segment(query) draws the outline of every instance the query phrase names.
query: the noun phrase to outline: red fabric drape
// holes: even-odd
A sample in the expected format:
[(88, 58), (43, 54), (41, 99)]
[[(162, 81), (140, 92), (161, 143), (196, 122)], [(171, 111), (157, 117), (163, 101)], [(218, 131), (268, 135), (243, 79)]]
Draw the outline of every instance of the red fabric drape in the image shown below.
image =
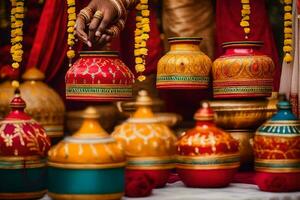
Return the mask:
[(27, 66), (27, 68), (34, 66), (42, 70), (46, 75), (47, 81), (52, 79), (56, 74), (63, 63), (65, 58), (65, 54), (67, 50), (67, 46), (66, 42), (67, 38), (66, 30), (67, 16), (67, 7), (63, 0), (47, 0), (44, 7), (39, 23), (38, 27), (38, 31), (34, 40), (33, 46), (31, 50), (30, 55)]
[[(234, 41), (240, 41), (245, 40), (244, 35), (243, 28), (240, 27), (241, 14), (241, 10), (242, 6), (240, 0), (233, 0), (227, 1), (221, 0), (217, 0), (216, 11), (216, 57), (220, 56), (223, 52), (221, 45), (223, 42)], [(273, 35), (269, 21), (266, 7), (265, 0), (251, 0), (250, 3), (251, 10), (250, 19), (250, 24), (251, 32), (248, 40), (258, 40), (264, 42), (264, 46), (262, 49), (263, 52), (272, 58), (276, 66), (276, 70), (274, 80), (274, 84), (273, 86), (275, 91), (279, 91), (279, 84), (281, 71), (281, 67), (279, 63), (278, 55), (274, 40)]]

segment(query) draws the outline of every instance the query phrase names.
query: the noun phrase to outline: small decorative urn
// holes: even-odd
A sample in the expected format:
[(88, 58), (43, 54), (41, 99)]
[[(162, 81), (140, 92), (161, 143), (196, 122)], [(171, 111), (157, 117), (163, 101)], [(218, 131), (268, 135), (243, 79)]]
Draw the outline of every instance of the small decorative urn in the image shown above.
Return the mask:
[(34, 120), (23, 111), (26, 106), (25, 102), (21, 97), (17, 88), (13, 99), (10, 104), (11, 111), (0, 124), (0, 199), (34, 199), (43, 197), (47, 190), (46, 183), (47, 162), (46, 159), (47, 153), (50, 147), (50, 141), (44, 129)]
[(203, 89), (208, 88), (209, 81), (209, 77), (212, 66), (212, 62), (209, 57), (202, 52), (199, 45), (202, 39), (197, 37), (176, 37), (172, 38), (169, 38), (170, 47), (170, 51), (159, 60), (157, 70), (157, 85), (156, 83), (158, 89)]
[(258, 129), (255, 135), (254, 140), (255, 165), (256, 173), (256, 182), (260, 189), (264, 191), (275, 192), (280, 192), (299, 191), (300, 189), (300, 122), (292, 112), (290, 103), (285, 100), (281, 100), (277, 105), (279, 110), (272, 118), (260, 127)]
[(223, 43), (223, 48), (225, 49), (225, 53), (220, 57), (214, 61), (212, 70), (213, 78), (213, 88), (214, 98), (243, 98), (268, 97), (272, 95), (273, 77), (275, 70), (275, 66), (271, 58), (261, 52), (260, 49), (264, 42), (256, 41), (235, 41), (233, 42), (229, 42)]
[(230, 184), (236, 171), (240, 165), (239, 156), (239, 142), (233, 138), (230, 134), (216, 127), (214, 120), (214, 113), (207, 102), (204, 102), (199, 110), (195, 113), (194, 118), (196, 121), (196, 126), (193, 128), (184, 132), (177, 142), (177, 161), (176, 168), (180, 178), (187, 187), (224, 187)]
[(48, 167), (48, 191), (50, 197), (54, 199), (62, 200), (66, 199), (83, 200), (97, 199), (102, 200), (116, 200), (122, 198), (124, 191), (124, 173), (126, 162), (123, 151), (114, 139), (108, 135), (98, 122), (99, 115), (94, 107), (88, 107), (83, 115), (84, 120), (80, 129), (73, 136), (69, 136), (49, 150)]
[(65, 78), (66, 82), (66, 99), (69, 100), (92, 101), (105, 101), (124, 100), (128, 99), (132, 97), (132, 86), (134, 82), (134, 76), (133, 74), (124, 63), (120, 60), (117, 52), (105, 51), (84, 51), (80, 53), (80, 59), (76, 61), (72, 67), (68, 71)]
[(137, 109), (133, 116), (121, 125), (116, 127), (112, 135), (125, 150), (128, 162), (126, 169), (127, 176), (141, 176), (141, 174), (146, 174), (153, 179), (156, 187), (164, 187), (167, 182), (171, 169), (174, 168), (174, 161), (176, 137), (168, 127), (168, 126), (158, 120), (154, 115), (151, 109), (152, 101), (145, 90), (140, 90), (136, 102)]

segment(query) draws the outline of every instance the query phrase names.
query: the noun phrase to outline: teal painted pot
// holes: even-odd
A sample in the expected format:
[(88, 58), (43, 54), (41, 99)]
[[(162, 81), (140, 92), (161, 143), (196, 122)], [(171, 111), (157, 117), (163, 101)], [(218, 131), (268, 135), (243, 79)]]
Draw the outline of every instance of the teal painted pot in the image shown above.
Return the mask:
[[(93, 169), (68, 169), (52, 167), (50, 166), (48, 169), (49, 178), (48, 179), (48, 186), (49, 196), (56, 199), (66, 199), (70, 198), (79, 199), (101, 199), (106, 200), (115, 199), (119, 199), (123, 196), (124, 188), (124, 168)], [(84, 168), (84, 166), (81, 167)]]
[(43, 166), (32, 167), (35, 164), (22, 161), (22, 165), (16, 164), (15, 162), (13, 166), (12, 163), (8, 163), (7, 161), (0, 161), (0, 199), (32, 199), (39, 198), (43, 197), (46, 192), (46, 186), (47, 170), (45, 166), (45, 161)]

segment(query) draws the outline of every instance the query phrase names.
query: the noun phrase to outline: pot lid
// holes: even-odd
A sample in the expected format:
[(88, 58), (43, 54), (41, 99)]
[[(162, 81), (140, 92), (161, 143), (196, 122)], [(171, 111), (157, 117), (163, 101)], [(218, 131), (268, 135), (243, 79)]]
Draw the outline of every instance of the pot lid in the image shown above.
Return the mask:
[(195, 112), (194, 119), (197, 121), (213, 121), (214, 119), (214, 112), (210, 106), (208, 102), (202, 102), (201, 107), (196, 113)]
[(28, 81), (34, 80), (36, 81), (40, 81), (45, 79), (45, 76), (43, 72), (42, 72), (38, 69), (34, 67), (27, 69), (23, 75), (22, 74), (22, 79)]
[(125, 158), (123, 150), (120, 145), (118, 145), (115, 139), (111, 137), (102, 127), (97, 120), (99, 118), (99, 114), (95, 107), (88, 107), (84, 112), (83, 116), (84, 120), (79, 130), (73, 136), (69, 136), (52, 148), (49, 152), (49, 165), (51, 166), (63, 168), (111, 168), (119, 166), (125, 166)]

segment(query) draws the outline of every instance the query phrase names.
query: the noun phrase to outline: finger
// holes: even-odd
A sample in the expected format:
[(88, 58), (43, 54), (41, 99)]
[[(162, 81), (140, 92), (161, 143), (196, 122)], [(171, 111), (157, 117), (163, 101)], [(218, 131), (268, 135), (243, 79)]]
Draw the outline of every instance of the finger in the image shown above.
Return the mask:
[(75, 33), (78, 38), (82, 41), (86, 43), (87, 43), (88, 39), (87, 34), (85, 32), (85, 20), (80, 14), (77, 18), (76, 22), (76, 26)]
[(97, 42), (100, 46), (104, 46), (102, 45), (104, 44), (106, 40), (105, 41), (106, 35), (107, 34), (102, 34), (100, 38), (99, 36), (99, 40)]
[(102, 20), (97, 30), (96, 35), (100, 35), (105, 32), (105, 30), (108, 26), (113, 20), (114, 16), (112, 12), (112, 11), (109, 10), (105, 12)]
[(89, 41), (93, 41), (95, 36), (95, 33), (103, 17), (103, 12), (101, 11), (96, 11), (94, 14), (93, 18), (89, 26)]
[(105, 39), (106, 41), (106, 43), (111, 42), (112, 38), (110, 35), (106, 35)]

